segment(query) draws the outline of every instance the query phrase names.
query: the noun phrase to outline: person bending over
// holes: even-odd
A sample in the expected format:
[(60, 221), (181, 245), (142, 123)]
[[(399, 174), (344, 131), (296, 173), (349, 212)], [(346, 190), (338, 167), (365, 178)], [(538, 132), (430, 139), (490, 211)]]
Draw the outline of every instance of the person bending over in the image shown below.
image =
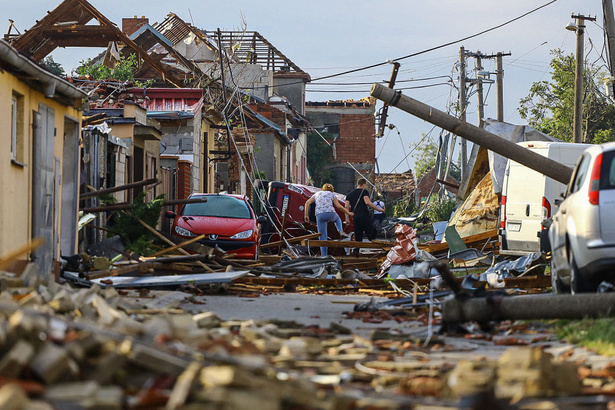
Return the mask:
[[(321, 191), (317, 192), (306, 201), (304, 208), (304, 220), (309, 223), (309, 208), (312, 203), (315, 203), (315, 212), (318, 232), (320, 233), (320, 240), (327, 240), (327, 230), (328, 222), (333, 222), (342, 237), (346, 235), (343, 230), (342, 222), (335, 210), (335, 208), (339, 209), (345, 213), (347, 218), (354, 215), (352, 212), (343, 207), (333, 192), (333, 187), (330, 183), (325, 183)], [(326, 256), (328, 247), (320, 247), (321, 256)]]

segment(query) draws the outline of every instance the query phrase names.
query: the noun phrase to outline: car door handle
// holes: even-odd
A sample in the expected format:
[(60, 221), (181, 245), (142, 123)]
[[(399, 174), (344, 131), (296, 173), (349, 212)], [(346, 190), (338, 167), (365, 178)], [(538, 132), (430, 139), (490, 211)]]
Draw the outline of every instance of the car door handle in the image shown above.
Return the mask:
[(529, 216), (530, 214), (530, 207), (529, 203), (526, 207), (526, 216)]

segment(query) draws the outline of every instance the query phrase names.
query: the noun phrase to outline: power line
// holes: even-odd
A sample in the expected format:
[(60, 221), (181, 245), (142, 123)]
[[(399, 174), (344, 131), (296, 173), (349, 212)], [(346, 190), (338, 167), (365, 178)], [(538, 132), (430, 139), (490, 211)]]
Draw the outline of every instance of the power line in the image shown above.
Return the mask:
[[(500, 28), (527, 16), (547, 6), (556, 2), (558, 0), (552, 0), (519, 16), (498, 25), (469, 36), (440, 45), (404, 56), (397, 58), (391, 61), (395, 62), (420, 55), (456, 44), (479, 36)], [(320, 77), (312, 80), (313, 81), (317, 81), (366, 70), (388, 64), (388, 61), (379, 63), (335, 74)]]

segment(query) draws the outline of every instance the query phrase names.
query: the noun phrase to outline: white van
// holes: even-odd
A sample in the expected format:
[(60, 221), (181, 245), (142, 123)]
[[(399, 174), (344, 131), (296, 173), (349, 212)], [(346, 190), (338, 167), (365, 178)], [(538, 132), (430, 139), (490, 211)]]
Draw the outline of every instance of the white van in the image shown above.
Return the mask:
[[(557, 210), (556, 199), (561, 198), (566, 189), (565, 185), (514, 161), (509, 160), (507, 164), (503, 183), (500, 207), (500, 226), (499, 231), (500, 253), (508, 255), (520, 255), (541, 251), (541, 231), (545, 229), (542, 225), (542, 221), (554, 215)], [(562, 142), (532, 141), (525, 141), (517, 144), (551, 159), (573, 168), (583, 152), (590, 144), (579, 144)], [(543, 244), (548, 244), (546, 235), (543, 235)]]

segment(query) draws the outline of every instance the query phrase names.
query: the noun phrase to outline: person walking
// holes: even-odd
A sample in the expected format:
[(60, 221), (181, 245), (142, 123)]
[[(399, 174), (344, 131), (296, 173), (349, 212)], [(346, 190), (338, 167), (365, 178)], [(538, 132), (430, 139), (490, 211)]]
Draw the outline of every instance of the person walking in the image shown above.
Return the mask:
[[(369, 241), (372, 241), (375, 237), (375, 232), (372, 219), (369, 212), (369, 207), (375, 211), (384, 212), (383, 208), (377, 206), (370, 200), (368, 191), (365, 189), (367, 182), (365, 178), (360, 178), (357, 182), (357, 188), (347, 194), (345, 205), (346, 209), (354, 213), (353, 221), (354, 223), (354, 241), (361, 242), (363, 241), (363, 233), (365, 233)], [(354, 250), (355, 257), (359, 255), (359, 247)], [(349, 217), (347, 216), (345, 221), (349, 222)]]
[[(315, 203), (315, 212), (318, 232), (320, 233), (320, 240), (328, 240), (327, 231), (328, 223), (333, 221), (341, 237), (348, 237), (343, 230), (342, 222), (335, 209), (339, 209), (345, 213), (347, 218), (355, 214), (343, 207), (333, 192), (334, 188), (330, 183), (325, 183), (321, 191), (317, 192), (307, 200), (304, 206), (304, 218), (305, 222), (309, 222), (309, 211), (311, 203)], [(325, 246), (320, 247), (321, 256), (326, 256), (328, 248)]]

